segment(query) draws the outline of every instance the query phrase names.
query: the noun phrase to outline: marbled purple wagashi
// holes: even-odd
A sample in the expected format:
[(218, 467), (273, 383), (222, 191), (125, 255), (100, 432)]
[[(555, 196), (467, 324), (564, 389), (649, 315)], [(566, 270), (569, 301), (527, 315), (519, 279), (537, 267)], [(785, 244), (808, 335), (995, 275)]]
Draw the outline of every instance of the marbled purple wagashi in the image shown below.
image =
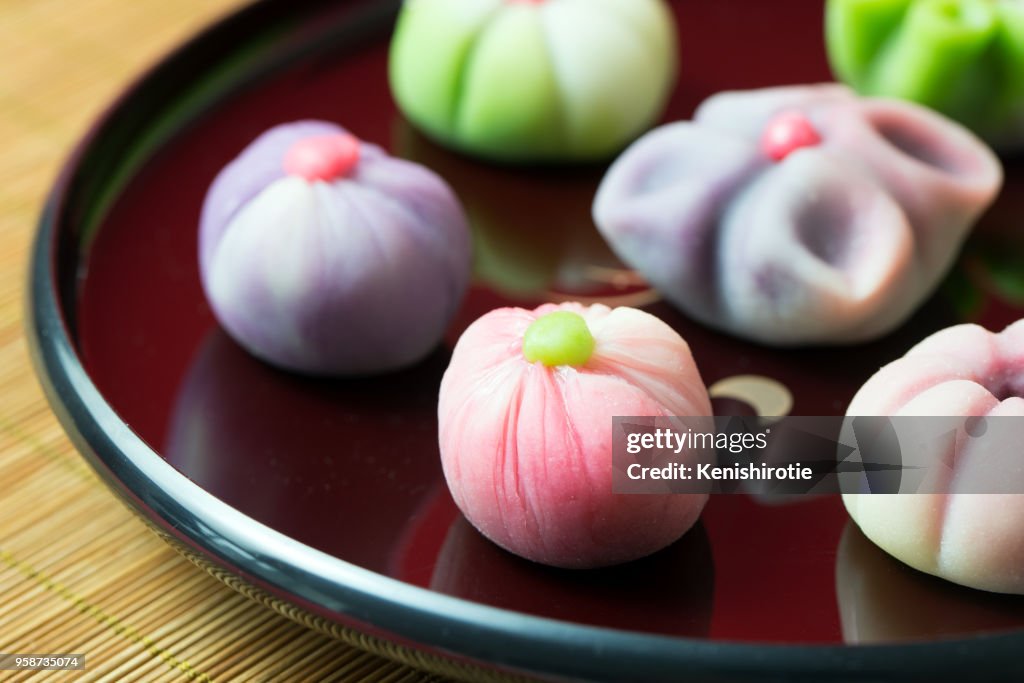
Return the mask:
[(692, 121), (673, 123), (654, 130), (629, 148), (608, 171), (595, 200), (594, 219), (616, 252), (684, 312), (711, 326), (751, 340), (778, 346), (857, 343), (879, 337), (901, 324), (931, 294), (951, 266), (971, 227), (996, 196), (1004, 178), (998, 158), (978, 139), (963, 127), (922, 107), (902, 102), (858, 97), (843, 86), (826, 84), (717, 94), (701, 105)]
[(467, 287), (470, 270), (470, 240), (466, 218), (453, 192), (441, 178), (421, 165), (391, 157), (375, 145), (360, 141), (340, 127), (326, 122), (306, 121), (277, 126), (260, 136), (219, 174), (208, 193), (202, 212), (199, 243), (202, 283), (214, 313), (225, 329), (254, 355), (284, 368), (312, 374), (359, 375), (391, 370), (418, 362), (438, 344)]

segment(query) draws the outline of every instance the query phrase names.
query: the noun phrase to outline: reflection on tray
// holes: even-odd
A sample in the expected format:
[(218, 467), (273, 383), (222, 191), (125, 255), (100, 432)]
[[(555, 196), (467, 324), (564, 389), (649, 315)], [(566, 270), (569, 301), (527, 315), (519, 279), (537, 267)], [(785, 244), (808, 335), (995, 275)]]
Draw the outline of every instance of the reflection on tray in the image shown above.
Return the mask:
[(167, 460), (190, 479), (229, 504), (265, 524), (316, 548), (371, 569), (385, 569), (389, 545), (381, 540), (398, 537), (412, 513), (440, 480), (436, 425), (436, 395), (448, 355), (441, 350), (409, 371), (363, 380), (318, 380), (281, 372), (257, 361), (217, 328), (205, 338), (181, 386), (163, 452)]
[(398, 117), (394, 126), (394, 151), (398, 155), (431, 168), (451, 184), (468, 214), (474, 238), (474, 274), (478, 280), (511, 299), (526, 301), (572, 299), (582, 301), (600, 300), (611, 305), (641, 306), (659, 298), (637, 274), (622, 266), (596, 229), (591, 216), (592, 201), (605, 169), (601, 166), (519, 168), (479, 163), (438, 146)]
[(836, 561), (836, 590), (845, 642), (852, 644), (869, 644), (927, 640), (1012, 630), (1024, 627), (1024, 597), (989, 593), (959, 586), (914, 570), (890, 556), (867, 539), (855, 524), (848, 522), (839, 544)]
[(430, 588), (443, 593), (497, 607), (592, 625), (692, 637), (707, 637), (710, 629), (714, 587), (714, 570), (710, 545), (704, 527), (699, 523), (679, 541), (663, 551), (644, 559), (612, 568), (583, 571), (561, 570), (529, 562), (502, 550), (487, 540), (460, 515), (449, 529), (436, 563)]

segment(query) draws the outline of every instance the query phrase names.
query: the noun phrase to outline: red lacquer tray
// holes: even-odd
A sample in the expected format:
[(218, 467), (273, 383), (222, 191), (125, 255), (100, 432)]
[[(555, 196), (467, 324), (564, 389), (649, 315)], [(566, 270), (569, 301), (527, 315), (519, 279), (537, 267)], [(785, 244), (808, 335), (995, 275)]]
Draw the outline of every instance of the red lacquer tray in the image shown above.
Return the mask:
[[(53, 193), (39, 230), (32, 272), (30, 329), (38, 368), (57, 412), (83, 453), (113, 489), (168, 539), (230, 581), (295, 617), (344, 637), (355, 630), (429, 654), (420, 665), (473, 678), (482, 671), (442, 665), (451, 659), (505, 672), (590, 680), (902, 680), (960, 673), (986, 677), (1024, 675), (1024, 600), (962, 589), (912, 571), (884, 555), (859, 534), (834, 496), (772, 502), (741, 494), (713, 498), (697, 527), (676, 545), (646, 560), (604, 571), (566, 572), (537, 566), (504, 553), (481, 538), (458, 514), (443, 484), (437, 452), (435, 398), (452, 346), (465, 325), (495, 306), (577, 298), (643, 306), (676, 327), (688, 339), (708, 384), (743, 374), (771, 378), (792, 394), (794, 415), (840, 414), (865, 378), (935, 329), (966, 320), (1001, 329), (1024, 311), (1024, 243), (1015, 234), (1024, 168), (1008, 159), (1008, 185), (999, 203), (981, 224), (942, 290), (906, 325), (880, 342), (847, 349), (770, 350), (714, 333), (683, 318), (616, 261), (590, 222), (590, 204), (603, 167), (513, 168), (484, 165), (441, 149), (412, 130), (396, 112), (386, 84), (387, 48), (397, 2), (261, 2), (215, 26), (172, 55), (120, 99), (81, 145)], [(197, 269), (197, 222), (203, 195), (218, 170), (259, 133), (274, 124), (304, 118), (332, 119), (397, 154), (433, 167), (455, 187), (473, 221), (476, 281), (444, 343), (428, 360), (407, 371), (371, 379), (318, 380), (281, 373), (252, 359), (218, 329), (201, 292)], [(679, 22), (683, 69), (666, 119), (687, 118), (700, 100), (718, 90), (827, 80), (820, 4), (795, 0), (671, 2)], [(749, 410), (741, 401), (717, 400), (718, 411)]]

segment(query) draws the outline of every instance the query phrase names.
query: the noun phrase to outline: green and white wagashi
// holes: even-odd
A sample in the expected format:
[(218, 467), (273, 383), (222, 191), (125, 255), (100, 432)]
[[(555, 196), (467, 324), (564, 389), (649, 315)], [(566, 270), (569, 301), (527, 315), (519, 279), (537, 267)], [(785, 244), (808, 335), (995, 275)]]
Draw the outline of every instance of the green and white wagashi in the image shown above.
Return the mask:
[(661, 113), (674, 84), (677, 68), (677, 42), (673, 17), (663, 0), (406, 0), (398, 21), (390, 52), (390, 85), (398, 105), (412, 123), (443, 144), (488, 159), (517, 162), (592, 161), (609, 158), (653, 124)]

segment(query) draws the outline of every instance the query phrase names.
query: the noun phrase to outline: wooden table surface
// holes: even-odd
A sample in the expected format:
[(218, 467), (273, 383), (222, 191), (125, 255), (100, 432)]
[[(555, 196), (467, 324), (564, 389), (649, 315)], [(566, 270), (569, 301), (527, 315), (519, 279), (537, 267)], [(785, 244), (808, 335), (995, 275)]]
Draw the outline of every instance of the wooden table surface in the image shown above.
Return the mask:
[[(45, 196), (69, 150), (109, 102), (140, 71), (209, 22), (240, 4), (237, 0), (75, 0), (0, 0), (0, 42), (4, 55), (0, 73), (0, 409), (0, 653), (50, 654), (84, 653), (86, 671), (50, 674), (61, 680), (324, 680), (408, 682), (440, 679), (373, 656), (305, 628), (241, 596), (184, 559), (153, 534), (104, 487), (71, 446), (44, 399), (30, 363), (23, 328), (24, 287), (29, 247)], [(0, 680), (23, 680), (48, 674), (0, 671)]]

